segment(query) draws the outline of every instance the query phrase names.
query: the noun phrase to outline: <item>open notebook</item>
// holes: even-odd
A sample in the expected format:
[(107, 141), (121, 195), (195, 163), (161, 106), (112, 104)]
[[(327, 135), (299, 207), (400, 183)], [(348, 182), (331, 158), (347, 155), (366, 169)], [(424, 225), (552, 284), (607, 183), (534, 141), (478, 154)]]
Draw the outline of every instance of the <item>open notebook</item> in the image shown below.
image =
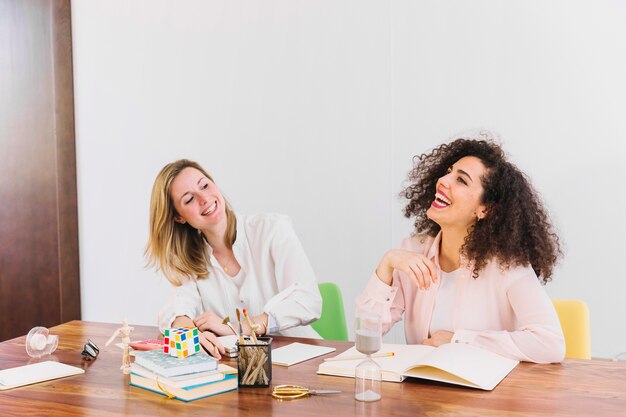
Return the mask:
[(0, 371), (0, 390), (5, 390), (22, 386), (55, 379), (85, 373), (83, 369), (53, 361), (45, 361), (37, 363), (14, 368), (6, 369)]
[[(386, 381), (401, 382), (407, 377), (413, 377), (426, 379), (487, 390), (491, 390), (500, 383), (520, 362), (468, 344), (458, 343), (443, 344), (437, 348), (424, 345), (383, 344), (379, 352), (393, 352), (394, 356), (382, 357), (373, 359), (382, 367), (382, 379)], [(353, 357), (361, 354), (353, 347), (329, 361), (323, 362), (318, 369), (318, 374), (354, 377), (356, 367), (361, 360), (336, 360), (342, 357)]]

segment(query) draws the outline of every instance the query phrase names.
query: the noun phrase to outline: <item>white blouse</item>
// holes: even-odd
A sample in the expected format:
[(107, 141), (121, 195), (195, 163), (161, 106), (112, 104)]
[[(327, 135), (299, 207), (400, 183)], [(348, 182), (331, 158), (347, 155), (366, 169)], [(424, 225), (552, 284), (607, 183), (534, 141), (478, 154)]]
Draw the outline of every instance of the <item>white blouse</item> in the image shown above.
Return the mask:
[(457, 283), (460, 269), (447, 273), (440, 269), (440, 276), (441, 282), (435, 300), (429, 333), (430, 337), (434, 333), (440, 330), (454, 332), (453, 320), (453, 316), (455, 304)]
[(321, 315), (322, 301), (313, 270), (288, 216), (275, 214), (237, 215), (237, 235), (233, 247), (234, 255), (242, 269), (234, 278), (227, 275), (213, 255), (209, 246), (210, 261), (208, 278), (189, 281), (178, 287), (174, 287), (172, 298), (159, 314), (159, 326), (161, 330), (169, 328), (177, 316), (188, 316), (192, 319), (206, 311), (211, 311), (221, 317), (229, 316), (232, 322), (236, 321), (236, 308), (246, 308), (251, 317), (266, 312), (270, 317), (268, 333), (296, 337), (321, 338), (308, 324), (318, 319)]

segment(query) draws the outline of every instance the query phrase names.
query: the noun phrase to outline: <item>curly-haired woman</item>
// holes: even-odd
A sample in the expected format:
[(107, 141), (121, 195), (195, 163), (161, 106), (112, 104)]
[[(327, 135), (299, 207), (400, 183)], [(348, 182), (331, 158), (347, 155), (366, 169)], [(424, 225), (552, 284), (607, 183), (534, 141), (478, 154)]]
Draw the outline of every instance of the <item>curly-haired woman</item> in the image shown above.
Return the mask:
[(489, 138), (460, 138), (414, 158), (415, 166), (409, 175), (410, 185), (401, 193), (409, 201), (404, 211), (405, 217), (415, 217), (415, 234), (402, 242), (401, 248), (388, 251), (382, 258), (366, 288), (356, 301), (358, 309), (377, 313), (382, 317), (384, 333), (404, 317), (406, 343), (436, 346), (451, 342), (471, 344), (518, 360), (540, 363), (560, 362), (564, 358), (565, 344), (559, 320), (549, 297), (541, 285), (551, 279), (554, 265), (561, 254), (558, 237), (552, 227), (545, 209), (526, 176), (505, 158), (504, 151)]
[[(230, 334), (230, 328), (221, 322), (226, 315), (234, 319), (236, 308), (244, 308), (257, 314), (250, 318), (257, 325), (257, 334), (273, 333), (281, 335), (320, 338), (308, 324), (320, 318), (322, 302), (314, 273), (288, 217), (274, 214), (240, 215), (234, 213), (221, 191), (207, 172), (196, 162), (183, 159), (166, 165), (156, 177), (152, 190), (150, 212), (150, 236), (146, 251), (151, 264), (159, 268), (174, 287), (173, 299), (160, 313), (159, 328), (191, 326), (201, 329), (201, 343), (208, 352), (219, 359), (225, 351), (216, 336)], [(243, 321), (243, 329), (246, 334), (253, 330)]]

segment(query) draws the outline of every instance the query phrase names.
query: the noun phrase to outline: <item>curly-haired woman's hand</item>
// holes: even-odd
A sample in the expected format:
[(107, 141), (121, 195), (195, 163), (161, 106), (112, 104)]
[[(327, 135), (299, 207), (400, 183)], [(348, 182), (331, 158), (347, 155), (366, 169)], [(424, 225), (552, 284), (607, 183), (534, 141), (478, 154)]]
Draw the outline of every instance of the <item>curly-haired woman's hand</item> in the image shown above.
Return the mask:
[(388, 285), (392, 284), (394, 269), (404, 272), (409, 276), (415, 279), (418, 288), (423, 289), (428, 289), (432, 282), (436, 282), (439, 278), (439, 270), (432, 260), (421, 254), (416, 252), (398, 249), (394, 249), (387, 252), (381, 260), (376, 270), (376, 273), (380, 280)]
[(430, 338), (424, 340), (422, 343), (423, 344), (435, 347), (441, 346), (439, 345), (450, 343), (454, 334), (454, 333), (447, 331), (440, 330), (432, 334)]

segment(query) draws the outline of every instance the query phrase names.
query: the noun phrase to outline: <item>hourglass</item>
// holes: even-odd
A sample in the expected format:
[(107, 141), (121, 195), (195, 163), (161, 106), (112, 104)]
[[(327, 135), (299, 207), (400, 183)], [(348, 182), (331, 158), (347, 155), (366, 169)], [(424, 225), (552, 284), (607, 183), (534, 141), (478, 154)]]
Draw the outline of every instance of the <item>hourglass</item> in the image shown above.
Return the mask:
[(361, 401), (367, 402), (376, 401), (381, 399), (381, 376), (382, 372), (381, 368), (370, 356), (379, 351), (381, 347), (381, 322), (380, 317), (372, 314), (358, 313), (356, 319), (355, 335), (356, 343), (356, 350), (368, 356), (361, 363), (357, 365), (355, 372), (355, 399)]

